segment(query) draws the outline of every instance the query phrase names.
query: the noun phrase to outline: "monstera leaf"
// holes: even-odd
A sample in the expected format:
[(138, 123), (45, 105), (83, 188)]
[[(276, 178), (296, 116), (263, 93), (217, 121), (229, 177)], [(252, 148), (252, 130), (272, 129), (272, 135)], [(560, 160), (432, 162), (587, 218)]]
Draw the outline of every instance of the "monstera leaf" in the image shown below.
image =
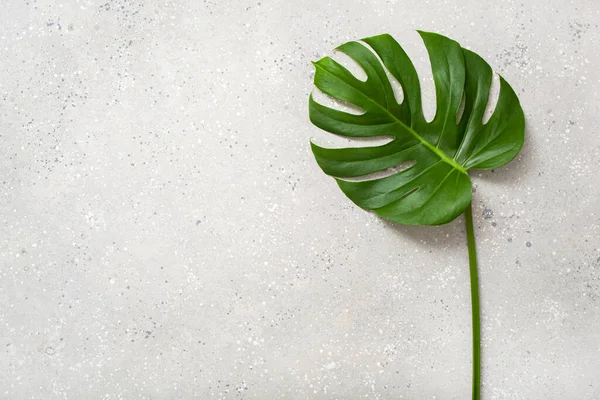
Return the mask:
[[(359, 80), (340, 64), (327, 56), (316, 62), (315, 85), (324, 93), (343, 102), (349, 103), (363, 110), (359, 116), (330, 108), (316, 102), (311, 94), (309, 105), (310, 119), (317, 126), (329, 132), (350, 138), (383, 137), (392, 140), (382, 146), (335, 149), (324, 148), (312, 143), (312, 149), (317, 162), (325, 173), (335, 177), (342, 191), (357, 205), (392, 221), (403, 224), (436, 225), (450, 222), (464, 211), (469, 257), (472, 309), (473, 376), (472, 400), (480, 400), (480, 325), (478, 279), (474, 229), (471, 204), (472, 190), (468, 170), (495, 168), (506, 164), (518, 154), (524, 142), (524, 115), (515, 92), (505, 80), (500, 77), (500, 93), (495, 109), (487, 123), (482, 123), (493, 76), (491, 68), (482, 58), (450, 39), (434, 33), (419, 32), (429, 53), (435, 86), (436, 100), (436, 114), (432, 121), (426, 121), (423, 114), (419, 81), (415, 68), (401, 46), (389, 35), (369, 37), (359, 42), (350, 42), (336, 48), (358, 62), (368, 77), (365, 82)], [(368, 175), (407, 163), (411, 166), (383, 178), (369, 179)], [(388, 71), (402, 86), (403, 101), (399, 104), (388, 76)], [(366, 177), (360, 182), (349, 178)]]
[[(496, 107), (487, 124), (482, 122), (488, 99), (493, 76), (491, 67), (478, 55), (461, 47), (457, 42), (438, 34), (419, 31), (429, 54), (435, 86), (436, 100), (436, 115), (430, 123), (423, 116), (419, 81), (415, 68), (406, 53), (392, 37), (386, 34), (362, 39), (365, 44), (358, 42), (349, 42), (336, 48), (358, 62), (368, 77), (365, 82), (359, 80), (331, 57), (325, 57), (314, 63), (316, 68), (314, 83), (325, 94), (361, 108), (364, 112), (359, 115), (339, 111), (317, 103), (311, 95), (309, 104), (310, 118), (313, 124), (326, 131), (346, 137), (387, 137), (393, 140), (384, 145), (373, 147), (331, 149), (312, 144), (312, 150), (319, 165), (326, 174), (334, 176), (345, 195), (361, 208), (373, 211), (383, 217), (397, 223), (415, 225), (436, 225), (449, 222), (465, 211), (471, 201), (472, 191), (468, 170), (497, 168), (512, 160), (521, 149), (524, 139), (524, 115), (515, 92), (505, 80), (500, 77), (500, 92)], [(413, 166), (383, 178), (353, 182), (344, 178), (360, 177), (390, 168), (406, 162), (413, 162)], [(402, 86), (403, 101), (398, 105), (384, 66)], [(465, 111), (456, 120), (463, 101)]]

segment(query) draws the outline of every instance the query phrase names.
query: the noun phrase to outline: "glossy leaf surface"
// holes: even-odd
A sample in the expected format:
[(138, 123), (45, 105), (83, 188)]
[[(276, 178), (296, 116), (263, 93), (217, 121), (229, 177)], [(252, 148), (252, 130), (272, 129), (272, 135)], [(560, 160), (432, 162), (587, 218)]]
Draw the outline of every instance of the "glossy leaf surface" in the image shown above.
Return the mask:
[[(508, 83), (500, 77), (500, 92), (494, 112), (486, 124), (482, 123), (493, 78), (492, 68), (478, 55), (461, 47), (457, 42), (435, 33), (419, 32), (428, 51), (435, 85), (436, 111), (434, 119), (428, 123), (423, 114), (419, 79), (411, 61), (399, 44), (388, 34), (366, 38), (359, 42), (349, 42), (337, 48), (357, 62), (368, 76), (365, 82), (359, 80), (343, 66), (328, 56), (314, 63), (316, 68), (314, 80), (316, 87), (329, 96), (358, 107), (365, 112), (357, 115), (329, 108), (315, 101), (312, 94), (309, 101), (310, 119), (314, 125), (328, 132), (350, 138), (380, 137), (391, 138), (391, 142), (379, 146), (332, 149), (311, 144), (316, 161), (325, 173), (335, 177), (341, 189), (356, 205), (397, 223), (415, 225), (436, 225), (449, 222), (465, 211), (472, 199), (472, 190), (468, 170), (497, 168), (512, 160), (523, 146), (525, 122), (523, 112), (516, 94)], [(412, 166), (382, 178), (359, 181), (346, 180), (386, 170), (406, 162), (413, 162)], [(403, 96), (403, 103), (398, 103), (385, 69), (401, 84)], [(462, 101), (464, 105), (462, 116), (456, 121)]]

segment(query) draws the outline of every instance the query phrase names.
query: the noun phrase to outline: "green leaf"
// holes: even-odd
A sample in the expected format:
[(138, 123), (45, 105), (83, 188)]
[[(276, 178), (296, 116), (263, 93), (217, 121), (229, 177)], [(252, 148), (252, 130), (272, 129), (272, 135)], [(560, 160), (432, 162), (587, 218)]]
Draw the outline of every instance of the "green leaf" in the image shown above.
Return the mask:
[[(413, 225), (436, 225), (449, 222), (465, 211), (472, 199), (472, 189), (468, 170), (497, 168), (507, 163), (517, 155), (523, 145), (525, 121), (523, 112), (516, 94), (507, 82), (500, 76), (500, 92), (496, 107), (487, 123), (483, 124), (483, 115), (487, 105), (493, 73), (491, 67), (478, 55), (461, 47), (457, 42), (438, 34), (419, 31), (430, 57), (436, 93), (436, 113), (434, 119), (428, 123), (423, 114), (419, 81), (415, 68), (406, 53), (392, 37), (386, 34), (346, 43), (336, 48), (358, 62), (368, 77), (365, 82), (358, 79), (339, 63), (327, 56), (314, 63), (316, 70), (314, 80), (315, 86), (330, 97), (355, 105), (365, 111), (360, 116), (336, 110), (317, 103), (311, 94), (309, 101), (310, 119), (314, 125), (331, 133), (351, 138), (382, 137), (392, 139), (382, 146), (338, 149), (323, 148), (311, 142), (312, 150), (318, 164), (325, 173), (335, 177), (342, 191), (358, 206), (397, 223)], [(359, 181), (345, 180), (387, 170), (405, 162), (414, 162), (412, 166), (383, 178)], [(403, 102), (398, 104), (384, 66), (402, 86)], [(456, 118), (464, 97), (464, 110), (458, 123)]]

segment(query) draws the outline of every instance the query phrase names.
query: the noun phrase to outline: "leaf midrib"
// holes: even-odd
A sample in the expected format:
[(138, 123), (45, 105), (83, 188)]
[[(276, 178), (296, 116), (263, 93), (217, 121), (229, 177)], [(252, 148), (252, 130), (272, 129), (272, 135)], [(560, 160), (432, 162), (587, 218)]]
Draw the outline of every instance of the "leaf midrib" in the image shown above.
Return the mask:
[[(448, 156), (441, 150), (426, 140), (414, 130), (399, 119), (386, 108), (370, 97), (361, 90), (346, 82), (348, 84), (355, 89), (359, 90), (360, 92), (365, 98), (378, 107), (391, 117), (395, 122), (404, 127), (418, 140), (426, 147), (433, 152), (443, 161), (447, 163), (460, 172), (468, 176), (467, 170)], [(341, 79), (343, 81), (343, 79), (324, 68), (317, 63), (313, 63), (316, 67), (329, 74)], [(366, 84), (370, 78), (368, 77), (366, 81), (360, 83)], [(443, 135), (442, 131), (441, 135)]]
[[(448, 156), (441, 150), (426, 140), (409, 126), (405, 124), (400, 120), (393, 114), (386, 109), (380, 106), (378, 103), (374, 102), (391, 117), (393, 118), (395, 122), (407, 128), (412, 135), (420, 141), (430, 150), (440, 157), (441, 160), (447, 163), (457, 170), (462, 173), (467, 174), (467, 171), (460, 164), (456, 163), (453, 159)], [(372, 102), (374, 101), (369, 98)], [(440, 134), (443, 135), (443, 132)]]

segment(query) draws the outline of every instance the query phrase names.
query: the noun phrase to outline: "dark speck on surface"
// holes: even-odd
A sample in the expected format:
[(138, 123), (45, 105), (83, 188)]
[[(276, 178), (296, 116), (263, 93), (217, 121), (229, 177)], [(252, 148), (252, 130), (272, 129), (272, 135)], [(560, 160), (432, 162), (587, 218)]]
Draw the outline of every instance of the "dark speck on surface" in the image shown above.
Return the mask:
[(531, 247), (532, 245), (532, 243), (528, 241), (527, 240), (526, 245), (527, 247)]
[(494, 214), (492, 210), (488, 208), (484, 208), (482, 215), (484, 219), (488, 220), (492, 218)]

